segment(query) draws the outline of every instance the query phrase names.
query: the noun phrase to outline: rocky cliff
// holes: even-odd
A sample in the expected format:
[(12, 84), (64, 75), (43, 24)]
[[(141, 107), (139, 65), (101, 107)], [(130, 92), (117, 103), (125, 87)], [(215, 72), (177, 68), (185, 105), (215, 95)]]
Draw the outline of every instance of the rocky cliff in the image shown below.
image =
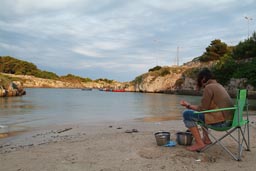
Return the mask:
[[(196, 95), (201, 93), (195, 91), (196, 81), (196, 74), (199, 68), (206, 67), (213, 65), (213, 63), (203, 64), (199, 62), (190, 62), (182, 66), (162, 67), (157, 70), (148, 72), (136, 77), (135, 81), (122, 83), (116, 81), (109, 83), (102, 81), (95, 82), (95, 81), (88, 82), (74, 81), (72, 82), (55, 80), (38, 78), (33, 76), (23, 75), (2, 74), (19, 80), (19, 82), (16, 81), (15, 84), (25, 88), (99, 88), (120, 89), (124, 89), (127, 91), (138, 92), (161, 93), (191, 94)], [(246, 79), (231, 79), (228, 85), (224, 87), (232, 94), (236, 94), (236, 90), (239, 88), (244, 88), (248, 89), (250, 93), (250, 97), (256, 98), (255, 87), (246, 84)], [(17, 94), (17, 90), (11, 89), (9, 85), (8, 91), (10, 95), (18, 95), (22, 94), (22, 91)], [(7, 92), (1, 87), (0, 96)], [(19, 88), (20, 90), (23, 88)]]
[[(190, 62), (183, 66), (163, 67), (159, 70), (150, 72), (143, 74), (135, 79), (134, 84), (134, 91), (139, 92), (147, 92), (156, 93), (154, 92), (165, 93), (185, 94), (198, 95), (202, 92), (195, 92), (196, 86), (196, 74), (199, 68), (206, 67), (213, 65), (213, 63), (204, 64), (196, 62)], [(240, 79), (236, 79), (232, 78), (229, 83), (225, 86), (226, 90), (233, 96), (237, 93), (237, 89), (246, 88), (249, 92), (249, 97), (256, 98), (256, 93), (255, 88), (251, 85), (246, 84), (247, 80), (242, 78)], [(166, 75), (162, 74), (164, 69)]]
[(94, 82), (96, 81), (87, 82), (75, 81), (71, 82), (67, 81), (63, 81), (48, 79), (38, 78), (33, 76), (25, 75), (21, 75), (7, 74), (3, 73), (1, 74), (9, 77), (14, 78), (15, 78), (21, 83), (24, 88), (109, 88), (114, 89), (125, 88), (126, 85), (128, 91), (129, 89), (129, 83), (122, 83), (114, 81), (110, 83), (109, 83), (102, 81)]

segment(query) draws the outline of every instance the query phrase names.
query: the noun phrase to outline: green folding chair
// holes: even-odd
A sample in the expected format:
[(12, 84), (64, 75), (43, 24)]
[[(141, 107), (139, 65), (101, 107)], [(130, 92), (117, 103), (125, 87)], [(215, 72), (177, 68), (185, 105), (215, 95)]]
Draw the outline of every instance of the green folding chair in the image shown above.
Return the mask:
[[(232, 124), (230, 127), (215, 127), (212, 125), (208, 125), (204, 123), (200, 122), (198, 124), (202, 126), (202, 130), (203, 129), (208, 132), (208, 133), (215, 141), (211, 144), (207, 145), (207, 146), (200, 150), (200, 152), (202, 152), (208, 149), (213, 146), (213, 145), (218, 144), (234, 159), (240, 162), (242, 154), (244, 148), (246, 151), (250, 151), (250, 139), (249, 124), (248, 107), (247, 94), (247, 90), (245, 89), (240, 89), (242, 90), (238, 90), (236, 102), (234, 107), (225, 108), (209, 110), (197, 112), (193, 112), (196, 114), (203, 113), (208, 113), (220, 111), (230, 110), (234, 110), (234, 116), (232, 122), (231, 120)], [(223, 142), (220, 142), (226, 137), (230, 137), (237, 143), (238, 147), (238, 148), (237, 152), (232, 152), (232, 150), (224, 146)], [(219, 138), (216, 138), (209, 130), (209, 129), (213, 129), (211, 130), (226, 132), (224, 133), (226, 134)], [(244, 111), (246, 114), (246, 116), (244, 116)]]

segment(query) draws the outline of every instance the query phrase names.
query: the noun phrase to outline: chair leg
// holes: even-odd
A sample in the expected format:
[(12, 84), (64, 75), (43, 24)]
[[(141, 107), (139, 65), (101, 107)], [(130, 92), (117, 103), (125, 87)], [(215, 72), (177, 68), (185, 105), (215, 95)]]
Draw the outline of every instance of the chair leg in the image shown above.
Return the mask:
[[(238, 139), (239, 137), (238, 142), (238, 159), (241, 160), (242, 152), (244, 147), (243, 144), (245, 144), (245, 150), (249, 151), (248, 148), (249, 150), (249, 145), (247, 140), (245, 136), (246, 128), (247, 130), (246, 126), (248, 125), (245, 125), (244, 132), (240, 126), (238, 129)], [(247, 134), (249, 135), (248, 131)]]
[(250, 151), (250, 131), (249, 124), (250, 126), (249, 120), (247, 124), (246, 123), (247, 129), (247, 143), (248, 141), (247, 151)]
[[(230, 135), (228, 134), (230, 134), (236, 130), (236, 128), (233, 128), (233, 129), (229, 131), (224, 135), (220, 138), (218, 139), (215, 137), (208, 131), (209, 135), (215, 140), (212, 144), (208, 145), (199, 151), (200, 152), (202, 152), (208, 149), (214, 145), (218, 143), (233, 159), (239, 161), (240, 159), (240, 157), (239, 156), (235, 156), (229, 149), (222, 144), (221, 140), (228, 136)], [(240, 147), (239, 150), (240, 152)]]

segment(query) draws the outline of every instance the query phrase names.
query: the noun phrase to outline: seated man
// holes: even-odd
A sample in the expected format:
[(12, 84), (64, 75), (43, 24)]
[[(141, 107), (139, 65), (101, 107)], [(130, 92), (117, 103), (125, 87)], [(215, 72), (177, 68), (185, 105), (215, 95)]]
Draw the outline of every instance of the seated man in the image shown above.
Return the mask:
[(204, 114), (194, 114), (194, 111), (200, 111), (221, 108), (232, 107), (233, 105), (232, 100), (227, 92), (224, 87), (215, 80), (213, 75), (208, 68), (203, 68), (199, 73), (197, 79), (197, 85), (198, 89), (204, 88), (203, 94), (200, 105), (193, 105), (184, 100), (179, 103), (188, 109), (183, 112), (183, 118), (185, 125), (191, 132), (195, 139), (195, 144), (186, 148), (191, 151), (196, 151), (201, 149), (205, 147), (206, 145), (211, 143), (211, 140), (209, 139), (207, 131), (203, 130), (203, 138), (201, 139), (200, 133), (197, 126), (197, 121), (203, 122), (207, 124), (213, 124), (216, 126), (230, 126), (231, 122), (225, 122), (233, 120), (233, 111), (229, 111), (215, 112)]

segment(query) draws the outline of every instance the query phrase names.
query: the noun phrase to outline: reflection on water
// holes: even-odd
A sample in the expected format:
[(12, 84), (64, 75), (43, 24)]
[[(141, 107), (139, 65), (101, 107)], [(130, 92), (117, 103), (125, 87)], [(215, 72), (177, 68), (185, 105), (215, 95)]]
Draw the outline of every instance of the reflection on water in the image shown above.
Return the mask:
[(17, 97), (8, 97), (0, 98), (0, 103), (1, 115), (6, 115), (10, 114), (10, 113), (10, 109), (12, 113), (11, 114), (19, 114), (21, 112), (28, 112), (32, 110), (36, 107), (32, 105), (30, 101), (25, 100), (21, 97), (19, 96)]
[[(148, 122), (157, 122), (166, 120), (181, 119), (181, 114), (184, 109), (179, 103), (183, 98), (193, 104), (200, 104), (200, 97), (194, 96), (186, 96), (165, 94), (141, 93), (123, 93), (105, 92), (96, 90), (90, 91), (82, 91), (78, 89), (26, 89), (27, 95), (18, 97), (4, 98), (0, 98), (0, 125), (6, 125), (13, 129), (11, 131), (22, 131), (27, 128), (37, 127), (51, 125), (57, 125), (81, 122), (85, 124), (89, 122), (100, 121), (108, 121), (131, 120), (141, 118), (140, 120)], [(255, 100), (249, 100), (251, 106), (255, 106)]]
[(20, 134), (26, 132), (25, 130), (21, 131), (11, 131), (4, 133), (0, 133), (0, 139), (3, 138), (5, 138), (15, 136)]
[(24, 132), (26, 132), (26, 128), (24, 127), (12, 125), (0, 125), (0, 139), (3, 138), (14, 136)]

